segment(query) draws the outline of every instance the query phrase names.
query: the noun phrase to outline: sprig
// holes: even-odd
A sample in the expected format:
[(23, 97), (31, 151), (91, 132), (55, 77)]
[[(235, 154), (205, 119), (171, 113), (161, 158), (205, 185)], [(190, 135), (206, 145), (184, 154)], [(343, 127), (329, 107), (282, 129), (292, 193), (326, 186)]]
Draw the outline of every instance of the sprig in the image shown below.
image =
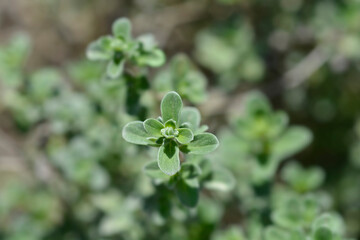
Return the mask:
[(165, 55), (157, 46), (153, 36), (149, 34), (140, 36), (136, 39), (133, 39), (131, 33), (132, 26), (130, 21), (126, 18), (120, 18), (113, 23), (112, 28), (112, 35), (103, 36), (88, 45), (86, 55), (91, 60), (105, 61), (108, 62), (106, 73), (108, 77), (113, 79), (118, 77), (123, 74), (125, 63), (128, 62), (140, 67), (148, 66), (153, 67), (158, 67), (165, 63)]
[(157, 161), (158, 165), (162, 172), (171, 176), (180, 171), (181, 167), (179, 153), (182, 152), (188, 154), (206, 154), (211, 152), (217, 148), (219, 144), (218, 140), (214, 134), (204, 132), (208, 128), (205, 126), (200, 126), (200, 112), (195, 108), (183, 107), (182, 98), (175, 92), (169, 92), (163, 97), (161, 104), (161, 112), (162, 116), (157, 119), (152, 118), (148, 119), (143, 122), (139, 121), (130, 122), (123, 128), (122, 135), (125, 140), (131, 143), (156, 147), (159, 147)]

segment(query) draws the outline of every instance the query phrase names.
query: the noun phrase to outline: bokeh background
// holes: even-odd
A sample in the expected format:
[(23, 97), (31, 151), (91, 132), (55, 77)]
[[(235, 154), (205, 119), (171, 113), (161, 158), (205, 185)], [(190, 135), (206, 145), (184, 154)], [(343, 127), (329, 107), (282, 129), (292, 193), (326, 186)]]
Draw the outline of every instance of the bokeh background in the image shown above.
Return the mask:
[[(112, 22), (119, 17), (127, 17), (133, 22), (133, 35), (152, 32), (169, 60), (178, 53), (186, 53), (197, 68), (202, 71), (207, 80), (207, 99), (199, 103), (195, 101), (211, 131), (216, 133), (228, 125), (230, 119), (242, 113), (244, 96), (251, 90), (259, 90), (265, 93), (275, 108), (284, 110), (289, 114), (290, 122), (308, 127), (313, 133), (313, 143), (295, 158), (306, 166), (319, 165), (326, 171), (325, 189), (333, 196), (335, 209), (344, 216), (352, 237), (360, 237), (360, 21), (360, 0), (267, 0), (196, 0), (190, 1), (168, 0), (108, 0), (104, 1), (86, 0), (1, 0), (0, 5), (0, 239), (97, 239), (95, 227), (101, 225), (102, 216), (107, 212), (120, 212), (124, 220), (116, 225), (122, 231), (138, 231), (149, 223), (134, 223), (140, 203), (137, 196), (150, 192), (150, 183), (141, 172), (142, 165), (149, 157), (149, 153), (137, 154), (137, 148), (124, 144), (120, 136), (121, 127), (129, 118), (118, 106), (124, 101), (122, 83), (110, 85), (101, 91), (95, 81), (103, 70), (102, 64), (85, 61), (86, 46), (99, 36), (109, 34)], [(222, 219), (221, 226), (242, 220), (232, 216)], [(113, 231), (112, 225), (103, 223), (100, 232)], [(150, 82), (154, 79), (159, 69), (150, 69)], [(157, 103), (149, 102), (147, 108), (155, 108)], [(102, 209), (104, 213), (99, 214), (96, 209)]]

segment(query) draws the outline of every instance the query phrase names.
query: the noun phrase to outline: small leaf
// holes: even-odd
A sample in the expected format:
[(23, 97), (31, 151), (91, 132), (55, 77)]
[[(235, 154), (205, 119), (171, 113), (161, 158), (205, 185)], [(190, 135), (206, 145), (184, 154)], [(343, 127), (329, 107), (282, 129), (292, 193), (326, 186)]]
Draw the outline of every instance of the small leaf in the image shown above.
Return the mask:
[(147, 132), (152, 136), (156, 137), (160, 137), (162, 136), (161, 131), (164, 127), (164, 125), (162, 123), (155, 119), (148, 119), (144, 121), (144, 127)]
[(184, 107), (180, 114), (179, 125), (186, 124), (184, 123), (189, 123), (192, 131), (196, 131), (198, 128), (200, 124), (201, 118), (200, 112), (196, 108), (192, 107)]
[(123, 138), (128, 142), (141, 145), (150, 145), (154, 143), (147, 138), (151, 137), (146, 131), (143, 125), (143, 122), (139, 121), (134, 121), (136, 122), (131, 122), (124, 126), (122, 133)]
[(307, 146), (311, 142), (312, 138), (312, 134), (308, 129), (303, 127), (295, 126), (296, 127), (291, 127), (282, 134), (277, 141), (274, 142), (273, 151), (274, 151), (274, 155), (279, 158), (282, 159), (286, 158), (298, 152)]
[(117, 37), (121, 37), (126, 40), (130, 40), (131, 36), (131, 22), (126, 18), (120, 18), (113, 23), (112, 28), (113, 35)]
[(177, 196), (182, 203), (186, 206), (191, 207), (195, 207), (197, 204), (199, 197), (199, 183), (197, 179), (196, 178), (193, 178), (189, 179), (181, 179), (176, 183), (175, 190)]
[(136, 60), (139, 65), (147, 65), (153, 67), (159, 67), (163, 65), (165, 63), (166, 59), (164, 52), (159, 49), (153, 49), (152, 51), (144, 53), (139, 56), (136, 57)]
[(87, 58), (91, 60), (109, 60), (112, 56), (112, 52), (110, 48), (111, 42), (112, 40), (110, 36), (104, 36), (106, 37), (102, 37), (95, 41), (89, 44), (88, 48), (87, 46), (86, 54)]
[(176, 122), (178, 122), (180, 112), (182, 108), (183, 104), (180, 95), (173, 91), (168, 93), (167, 93), (162, 100), (161, 105), (161, 110), (163, 121), (166, 122), (171, 119), (175, 121)]
[(194, 154), (205, 154), (209, 153), (213, 151), (217, 148), (219, 144), (218, 140), (215, 135), (214, 135), (210, 133), (202, 133), (194, 136), (194, 140), (187, 145), (187, 148), (185, 148), (185, 152), (188, 152)]
[(179, 143), (183, 144), (187, 144), (193, 140), (194, 138), (194, 136), (191, 130), (186, 128), (180, 128), (179, 130), (178, 128), (179, 135), (175, 138), (177, 139)]
[(171, 141), (165, 141), (163, 145), (159, 148), (158, 157), (158, 165), (161, 170), (162, 171), (166, 174), (171, 176), (178, 172), (180, 169), (179, 149), (174, 141), (170, 140)]
[(107, 75), (111, 78), (115, 78), (119, 77), (122, 73), (124, 68), (124, 65), (125, 61), (123, 60), (118, 63), (118, 64), (113, 61), (111, 61), (108, 63), (107, 70)]
[(153, 162), (148, 163), (144, 166), (144, 170), (145, 174), (151, 178), (155, 179), (168, 180), (170, 179), (170, 177), (160, 170), (160, 169), (157, 162), (155, 161), (151, 161)]

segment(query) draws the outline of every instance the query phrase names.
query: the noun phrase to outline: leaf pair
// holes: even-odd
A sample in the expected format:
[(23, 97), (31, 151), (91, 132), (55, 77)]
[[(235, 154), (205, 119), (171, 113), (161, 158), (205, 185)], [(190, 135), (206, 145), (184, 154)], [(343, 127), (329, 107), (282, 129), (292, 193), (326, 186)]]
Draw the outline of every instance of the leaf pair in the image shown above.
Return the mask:
[(159, 49), (158, 49), (152, 36), (148, 35), (141, 36), (137, 39), (132, 39), (131, 32), (131, 22), (126, 18), (120, 18), (113, 23), (112, 28), (112, 34), (114, 35), (101, 37), (90, 44), (87, 49), (87, 57), (91, 60), (108, 61), (107, 70), (107, 76), (110, 78), (116, 78), (123, 74), (125, 62), (129, 60), (129, 61), (138, 66), (145, 66), (158, 67), (165, 63), (165, 54)]
[(207, 127), (200, 127), (200, 114), (196, 108), (183, 108), (183, 104), (180, 96), (175, 92), (168, 92), (161, 101), (161, 112), (162, 116), (157, 119), (148, 119), (143, 122), (137, 121), (129, 123), (123, 128), (122, 134), (124, 139), (131, 143), (159, 147), (158, 156), (158, 166), (163, 172), (169, 175), (173, 175), (180, 170), (180, 160), (179, 155), (180, 151), (185, 153), (202, 154), (206, 154), (216, 149), (219, 144), (217, 138), (212, 134), (203, 132)]

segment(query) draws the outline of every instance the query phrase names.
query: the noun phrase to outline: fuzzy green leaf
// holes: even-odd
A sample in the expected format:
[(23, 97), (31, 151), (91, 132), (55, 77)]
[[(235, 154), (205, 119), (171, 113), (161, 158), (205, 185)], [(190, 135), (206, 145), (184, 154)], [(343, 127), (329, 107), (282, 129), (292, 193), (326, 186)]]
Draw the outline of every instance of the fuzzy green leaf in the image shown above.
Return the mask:
[(303, 127), (295, 126), (291, 127), (287, 130), (285, 132), (276, 142), (274, 142), (273, 150), (274, 154), (277, 158), (282, 159), (286, 158), (298, 152), (307, 146), (311, 142), (312, 138), (312, 133), (307, 129)]
[(177, 196), (182, 203), (186, 206), (191, 207), (195, 207), (197, 204), (199, 197), (199, 183), (197, 179), (196, 178), (193, 178), (189, 179), (181, 179), (176, 183), (175, 190)]
[(156, 137), (160, 137), (162, 136), (161, 131), (164, 127), (164, 125), (162, 123), (155, 119), (148, 119), (144, 121), (144, 127), (145, 129), (151, 136)]
[(175, 121), (176, 122), (178, 122), (180, 112), (182, 108), (183, 104), (180, 95), (173, 91), (168, 93), (167, 93), (162, 100), (161, 105), (161, 110), (163, 121), (166, 122), (171, 119)]
[(185, 149), (185, 152), (196, 154), (205, 154), (209, 153), (213, 151), (218, 147), (219, 143), (219, 142), (215, 135), (214, 135), (210, 133), (202, 133), (194, 136), (194, 140), (189, 143)]
[(112, 40), (110, 36), (104, 36), (106, 37), (102, 37), (95, 41), (89, 44), (88, 48), (87, 46), (86, 54), (87, 58), (91, 60), (109, 60), (112, 56), (112, 52), (110, 47), (111, 43)]
[(143, 125), (143, 122), (139, 121), (134, 121), (136, 122), (131, 122), (124, 126), (122, 133), (123, 138), (128, 142), (141, 145), (149, 145), (154, 143), (147, 139), (150, 137), (151, 137), (146, 131)]
[(129, 40), (131, 37), (131, 22), (126, 18), (120, 18), (113, 23), (112, 28), (113, 35), (117, 37), (121, 37), (126, 40)]
[(118, 63), (113, 62), (115, 61), (111, 61), (108, 63), (107, 70), (107, 75), (111, 78), (115, 78), (119, 77), (122, 73), (124, 69), (124, 65), (125, 61), (123, 60)]
[(196, 131), (198, 128), (200, 124), (201, 118), (200, 112), (196, 108), (192, 107), (184, 107), (180, 115), (179, 124), (180, 126), (185, 123), (189, 123), (190, 124), (189, 128), (190, 127), (192, 131)]
[(194, 138), (194, 136), (191, 130), (186, 128), (180, 128), (182, 129), (178, 129), (179, 135), (175, 138), (177, 139), (179, 143), (183, 144), (187, 144), (193, 140)]
[(166, 174), (171, 176), (178, 172), (180, 169), (179, 149), (174, 141), (170, 140), (171, 141), (165, 141), (163, 145), (159, 148), (158, 155), (158, 165), (161, 170), (162, 171)]
[(163, 65), (165, 63), (166, 59), (164, 52), (159, 49), (153, 49), (152, 51), (144, 53), (139, 56), (136, 57), (136, 60), (139, 65), (145, 65), (153, 67), (159, 67)]

